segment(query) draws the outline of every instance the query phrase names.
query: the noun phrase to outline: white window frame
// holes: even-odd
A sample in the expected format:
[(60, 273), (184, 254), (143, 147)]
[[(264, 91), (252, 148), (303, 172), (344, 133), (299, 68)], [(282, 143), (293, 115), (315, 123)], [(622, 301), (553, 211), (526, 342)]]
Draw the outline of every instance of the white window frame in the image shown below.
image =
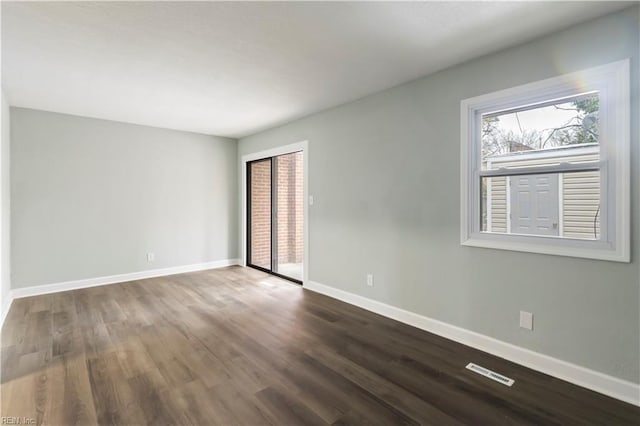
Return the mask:
[[(630, 262), (630, 94), (629, 59), (612, 63), (467, 99), (461, 101), (461, 245), (468, 246), (623, 262)], [(584, 94), (598, 90), (600, 103), (599, 120), (600, 163), (599, 164), (601, 188), (600, 240), (589, 240), (550, 236), (523, 235), (482, 232), (480, 220), (480, 182), (481, 176), (500, 175), (500, 171), (481, 170), (481, 123), (482, 115)], [(584, 166), (564, 163), (558, 166), (541, 166), (530, 169), (536, 172), (560, 173)]]

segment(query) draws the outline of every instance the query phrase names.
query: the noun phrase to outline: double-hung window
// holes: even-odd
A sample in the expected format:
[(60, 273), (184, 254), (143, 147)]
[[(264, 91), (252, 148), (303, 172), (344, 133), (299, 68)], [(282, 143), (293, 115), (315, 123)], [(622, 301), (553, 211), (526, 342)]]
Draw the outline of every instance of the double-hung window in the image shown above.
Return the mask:
[(630, 110), (629, 61), (625, 60), (468, 99), (461, 101), (461, 241), (462, 245), (627, 262), (629, 258), (629, 189), (630, 181), (629, 164)]

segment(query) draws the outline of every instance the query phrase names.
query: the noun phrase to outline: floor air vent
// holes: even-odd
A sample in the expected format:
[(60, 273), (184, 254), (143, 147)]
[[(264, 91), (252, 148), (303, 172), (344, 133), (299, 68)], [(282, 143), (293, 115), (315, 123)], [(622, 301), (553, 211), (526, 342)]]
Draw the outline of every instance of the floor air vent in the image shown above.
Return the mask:
[(480, 366), (473, 363), (469, 363), (466, 368), (474, 372), (489, 378), (493, 380), (503, 384), (507, 386), (512, 386), (515, 381), (507, 377), (492, 371)]

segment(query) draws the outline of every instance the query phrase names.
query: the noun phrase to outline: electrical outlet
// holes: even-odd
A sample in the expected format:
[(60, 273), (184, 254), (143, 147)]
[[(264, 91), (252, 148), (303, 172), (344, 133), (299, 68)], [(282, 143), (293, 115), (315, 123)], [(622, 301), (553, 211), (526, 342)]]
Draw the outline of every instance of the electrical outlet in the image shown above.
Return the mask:
[(309, 197), (309, 204), (311, 207), (314, 203), (314, 198), (311, 194)]
[(368, 274), (367, 277), (367, 282), (366, 280), (367, 286), (373, 286), (374, 284), (374, 278), (373, 274)]
[(155, 254), (153, 253), (148, 253), (147, 256), (147, 261), (150, 262), (154, 262), (155, 260)]
[(533, 330), (533, 314), (529, 312), (524, 311), (520, 311), (520, 327), (529, 330)]

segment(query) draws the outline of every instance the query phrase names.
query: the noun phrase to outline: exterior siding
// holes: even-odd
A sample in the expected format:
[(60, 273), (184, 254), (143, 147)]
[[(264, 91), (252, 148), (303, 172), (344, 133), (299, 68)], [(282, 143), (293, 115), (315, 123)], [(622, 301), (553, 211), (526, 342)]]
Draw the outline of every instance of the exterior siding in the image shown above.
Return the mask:
[[(599, 236), (600, 230), (600, 216), (598, 213), (598, 209), (600, 201), (600, 177), (598, 172), (582, 172), (580, 173), (570, 173), (564, 174), (563, 181), (563, 236), (568, 237), (588, 239), (595, 239), (596, 235)], [(595, 221), (595, 233), (594, 230), (594, 219)]]
[(507, 177), (494, 177), (488, 179), (488, 184), (491, 189), (491, 225), (490, 232), (505, 233), (507, 232)]
[[(600, 217), (599, 213), (600, 195), (600, 177), (598, 172), (581, 172), (577, 173), (564, 173), (561, 180), (560, 197), (562, 223), (560, 236), (571, 238), (594, 239), (600, 235)], [(542, 158), (530, 158), (534, 153), (524, 152), (501, 158), (495, 158), (487, 164), (488, 169), (529, 167), (534, 166), (559, 164), (563, 162), (578, 163), (598, 161), (599, 157), (598, 146), (583, 147), (572, 148), (557, 152), (557, 156)], [(491, 225), (490, 232), (507, 233), (508, 210), (507, 205), (508, 189), (507, 182), (508, 178), (503, 177), (499, 178), (494, 177), (488, 180), (488, 189), (491, 201)], [(519, 160), (519, 156), (525, 157)]]

